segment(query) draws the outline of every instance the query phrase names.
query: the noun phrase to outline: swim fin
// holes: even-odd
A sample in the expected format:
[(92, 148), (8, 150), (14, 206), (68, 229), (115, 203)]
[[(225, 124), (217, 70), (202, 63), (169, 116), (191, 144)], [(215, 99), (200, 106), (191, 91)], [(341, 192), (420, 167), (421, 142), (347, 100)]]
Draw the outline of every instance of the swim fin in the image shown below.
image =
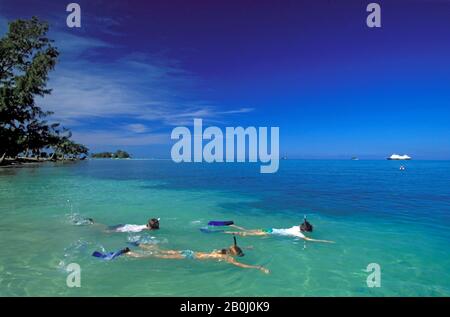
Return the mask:
[(227, 226), (232, 225), (235, 223), (232, 221), (209, 221), (208, 224), (208, 226)]
[(94, 251), (92, 255), (92, 256), (103, 259), (104, 260), (112, 260), (117, 257), (128, 252), (129, 250), (129, 248), (125, 248), (114, 252), (103, 253), (98, 251)]

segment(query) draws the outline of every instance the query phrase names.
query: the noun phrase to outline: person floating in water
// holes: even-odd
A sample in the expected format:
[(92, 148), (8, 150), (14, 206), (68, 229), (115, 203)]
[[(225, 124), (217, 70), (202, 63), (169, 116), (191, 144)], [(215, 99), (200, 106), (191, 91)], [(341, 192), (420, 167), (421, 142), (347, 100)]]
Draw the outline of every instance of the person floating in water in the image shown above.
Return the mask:
[(159, 223), (160, 218), (153, 218), (149, 219), (147, 223), (142, 225), (130, 224), (121, 224), (113, 226), (109, 226), (102, 224), (95, 223), (93, 219), (91, 218), (85, 218), (86, 222), (87, 222), (92, 225), (96, 225), (102, 227), (105, 231), (110, 232), (131, 232), (135, 233), (140, 232), (144, 230), (158, 230), (160, 227), (160, 221)]
[(200, 252), (189, 250), (164, 250), (153, 244), (139, 244), (139, 248), (150, 252), (139, 253), (141, 252), (135, 252), (128, 249), (123, 249), (125, 250), (124, 254), (130, 257), (139, 258), (150, 258), (173, 259), (181, 260), (184, 259), (223, 261), (236, 266), (243, 268), (257, 269), (266, 274), (271, 273), (268, 269), (261, 266), (248, 265), (237, 261), (234, 257), (240, 257), (244, 256), (242, 249), (236, 244), (236, 237), (234, 237), (234, 244), (226, 249), (214, 250), (211, 252)]
[(333, 241), (312, 239), (304, 235), (302, 231), (312, 232), (313, 228), (311, 224), (307, 221), (305, 216), (304, 222), (297, 226), (292, 226), (291, 228), (283, 229), (272, 228), (264, 229), (246, 229), (242, 227), (237, 226), (233, 224), (229, 226), (241, 231), (224, 231), (224, 233), (242, 236), (269, 236), (273, 235), (282, 236), (294, 237), (302, 239), (307, 241), (318, 242), (330, 243), (334, 243)]
[(159, 219), (160, 218), (152, 218), (148, 220), (147, 224), (142, 225), (130, 224), (124, 224), (113, 226), (108, 227), (108, 231), (119, 232), (140, 232), (144, 230), (158, 230), (160, 226)]

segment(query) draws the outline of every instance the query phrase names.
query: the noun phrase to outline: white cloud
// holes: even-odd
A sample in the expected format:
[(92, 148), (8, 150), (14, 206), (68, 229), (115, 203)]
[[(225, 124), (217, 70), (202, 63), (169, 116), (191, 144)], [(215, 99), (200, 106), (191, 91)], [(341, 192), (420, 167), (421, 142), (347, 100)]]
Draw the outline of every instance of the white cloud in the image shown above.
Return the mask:
[(66, 59), (74, 59), (78, 57), (83, 53), (94, 49), (105, 48), (113, 48), (114, 46), (108, 43), (92, 37), (75, 35), (67, 32), (56, 31), (54, 32), (49, 32), (49, 37), (55, 41), (54, 44), (60, 52), (61, 58)]
[[(148, 126), (156, 126), (160, 128), (183, 125), (191, 125), (194, 118), (201, 118), (206, 122), (222, 122), (226, 116), (250, 112), (253, 108), (241, 108), (229, 110), (223, 110), (199, 98), (197, 88), (200, 79), (182, 68), (178, 61), (155, 55), (140, 53), (132, 53), (117, 59), (112, 59), (113, 54), (100, 55), (108, 51), (122, 48), (92, 37), (73, 34), (55, 29), (48, 35), (55, 40), (55, 45), (61, 53), (54, 71), (50, 73), (48, 86), (53, 92), (43, 98), (37, 98), (37, 103), (47, 110), (54, 111), (53, 119), (59, 121), (68, 128), (72, 128), (75, 141), (90, 145), (144, 145), (170, 142), (169, 135), (155, 134), (149, 133)], [(94, 124), (96, 119), (122, 119), (122, 125), (117, 132), (103, 130)], [(114, 20), (100, 20), (96, 22), (103, 22), (110, 28), (117, 26), (119, 22)], [(7, 21), (0, 16), (0, 32)]]
[(92, 146), (104, 146), (108, 145), (123, 146), (138, 146), (160, 144), (166, 144), (170, 142), (170, 135), (166, 134), (140, 134), (128, 133), (121, 131), (115, 132), (100, 130), (92, 130), (87, 132), (73, 132), (73, 138), (78, 142)]
[(248, 113), (254, 111), (254, 108), (240, 108), (240, 109), (225, 111), (219, 112), (222, 114), (235, 114)]
[(135, 133), (144, 133), (148, 131), (148, 129), (145, 125), (137, 123), (133, 124), (128, 124), (125, 128)]
[[(129, 57), (109, 64), (96, 64), (84, 61), (67, 62), (63, 65), (63, 69), (58, 69), (50, 76), (49, 87), (53, 88), (52, 94), (39, 101), (44, 107), (54, 112), (54, 117), (64, 122), (73, 125), (76, 121), (81, 122), (88, 118), (107, 118), (122, 116), (147, 121), (158, 121), (163, 125), (171, 126), (189, 124), (195, 118), (215, 120), (228, 115), (251, 112), (253, 108), (245, 108), (223, 111), (202, 101), (177, 101), (179, 95), (173, 91), (183, 90), (183, 81), (192, 82), (191, 76), (172, 66), (166, 66), (159, 62), (154, 64), (140, 60), (133, 60)], [(184, 89), (189, 93), (189, 87)]]

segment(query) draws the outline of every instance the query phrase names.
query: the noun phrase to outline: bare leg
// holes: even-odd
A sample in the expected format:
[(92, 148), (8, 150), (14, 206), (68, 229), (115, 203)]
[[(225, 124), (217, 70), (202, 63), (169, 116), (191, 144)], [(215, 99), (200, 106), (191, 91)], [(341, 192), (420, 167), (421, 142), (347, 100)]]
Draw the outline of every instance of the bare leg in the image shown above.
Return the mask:
[(169, 254), (155, 254), (152, 256), (156, 258), (167, 259), (185, 259), (185, 257), (178, 252), (177, 253)]
[(159, 250), (158, 246), (155, 244), (141, 244), (137, 245), (142, 249), (149, 250), (157, 250), (155, 249)]
[(240, 232), (232, 231), (225, 231), (224, 233), (228, 234), (232, 234), (240, 236), (265, 236), (269, 234), (261, 230), (249, 230), (247, 231)]
[(94, 222), (92, 225), (92, 227), (96, 230), (98, 230), (107, 233), (111, 233), (115, 232), (115, 230), (111, 230), (110, 227), (110, 226), (103, 224)]
[(235, 228), (239, 230), (245, 231), (249, 231), (249, 230), (239, 226), (233, 224), (233, 225), (228, 226), (231, 227)]
[(101, 223), (94, 222), (91, 224), (92, 228), (93, 228), (97, 230), (102, 231), (106, 233), (113, 233), (117, 231), (115, 229), (111, 229), (111, 226)]
[(168, 258), (179, 259), (184, 258), (180, 251), (176, 250), (166, 250), (160, 249), (157, 245), (153, 244), (140, 244), (139, 247), (145, 250), (149, 250), (153, 251), (152, 255), (153, 257), (164, 258)]
[(184, 257), (178, 252), (162, 254), (156, 253), (139, 253), (131, 251), (125, 254), (128, 255), (126, 256), (137, 258), (153, 258), (172, 259), (184, 259)]
[(231, 234), (241, 236), (245, 236), (248, 234), (245, 232), (229, 231), (224, 231), (223, 233), (227, 234)]

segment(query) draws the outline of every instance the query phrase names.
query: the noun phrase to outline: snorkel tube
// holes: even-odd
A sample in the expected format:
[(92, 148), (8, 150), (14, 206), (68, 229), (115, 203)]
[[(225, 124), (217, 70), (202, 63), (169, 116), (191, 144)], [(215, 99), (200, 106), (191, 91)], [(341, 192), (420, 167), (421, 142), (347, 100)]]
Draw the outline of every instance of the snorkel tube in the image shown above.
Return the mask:
[(237, 254), (234, 254), (239, 257), (245, 256), (244, 255), (244, 254), (241, 248), (237, 246), (237, 242), (236, 237), (237, 236), (233, 235), (233, 243), (234, 241), (233, 247), (229, 248), (234, 250), (232, 251)]

